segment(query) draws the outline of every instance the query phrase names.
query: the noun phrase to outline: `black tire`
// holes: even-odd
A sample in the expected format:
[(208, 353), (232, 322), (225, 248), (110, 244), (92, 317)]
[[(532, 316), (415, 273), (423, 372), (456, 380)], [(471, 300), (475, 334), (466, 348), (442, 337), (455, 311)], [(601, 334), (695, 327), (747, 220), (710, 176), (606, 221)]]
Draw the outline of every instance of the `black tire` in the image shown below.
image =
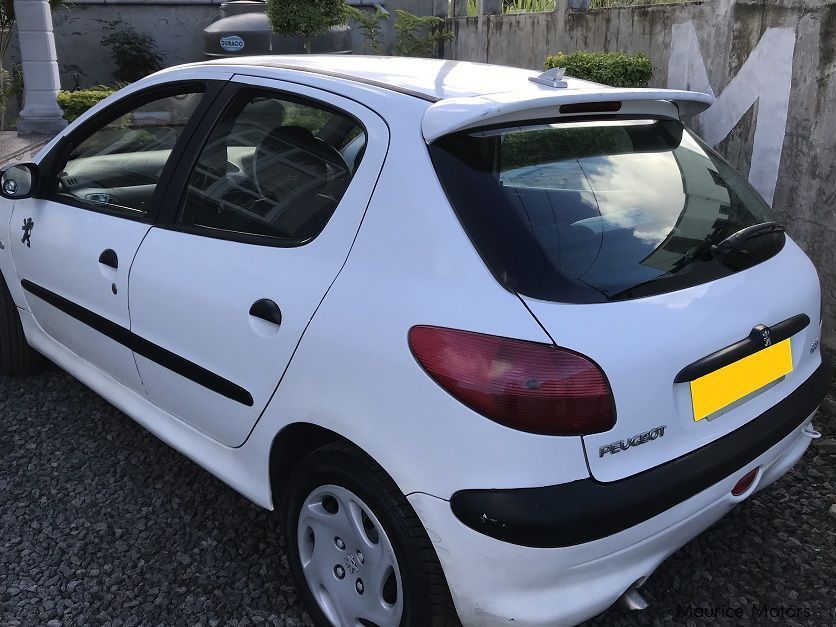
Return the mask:
[(21, 375), (32, 374), (39, 371), (43, 365), (43, 357), (28, 345), (22, 327), (18, 312), (3, 276), (0, 272), (0, 375)]
[(431, 541), (412, 507), (383, 468), (367, 455), (349, 443), (337, 442), (323, 447), (310, 454), (300, 462), (291, 475), (283, 500), (282, 515), (287, 554), (293, 577), (310, 616), (318, 627), (331, 627), (331, 624), (320, 609), (310, 590), (302, 570), (297, 539), (297, 528), (300, 510), (308, 496), (321, 485), (337, 485), (352, 491), (366, 503), (380, 522), (391, 542), (401, 571), (404, 609), (400, 627), (450, 627), (461, 626), (449, 593), (446, 580)]

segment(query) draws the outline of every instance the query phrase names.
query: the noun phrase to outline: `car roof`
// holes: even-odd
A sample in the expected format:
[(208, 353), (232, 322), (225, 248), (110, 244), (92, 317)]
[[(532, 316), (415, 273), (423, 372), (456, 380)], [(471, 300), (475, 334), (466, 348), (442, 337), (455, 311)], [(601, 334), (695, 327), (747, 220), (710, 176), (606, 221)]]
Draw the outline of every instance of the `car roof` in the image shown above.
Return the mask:
[[(506, 66), (451, 60), (401, 57), (336, 54), (324, 55), (311, 54), (307, 55), (281, 55), (238, 57), (208, 61), (206, 65), (224, 65), (269, 67), (305, 71), (374, 85), (419, 97), (433, 102), (450, 98), (472, 97), (504, 92), (537, 91), (542, 88), (528, 80), (540, 72)], [(605, 90), (610, 88), (592, 82), (566, 77), (567, 89), (599, 88)]]
[(228, 58), (195, 64), (201, 66), (225, 66), (236, 73), (247, 67), (312, 73), (344, 81), (351, 81), (420, 98), (431, 103), (423, 114), (422, 133), (426, 141), (430, 142), (455, 131), (498, 123), (514, 123), (527, 120), (553, 118), (557, 114), (578, 115), (591, 112), (618, 111), (622, 114), (657, 114), (673, 118), (686, 118), (700, 113), (714, 102), (713, 96), (689, 91), (640, 88), (616, 88), (584, 80), (563, 76), (560, 68), (544, 73), (513, 67), (442, 59), (333, 54), (329, 55), (278, 55)]

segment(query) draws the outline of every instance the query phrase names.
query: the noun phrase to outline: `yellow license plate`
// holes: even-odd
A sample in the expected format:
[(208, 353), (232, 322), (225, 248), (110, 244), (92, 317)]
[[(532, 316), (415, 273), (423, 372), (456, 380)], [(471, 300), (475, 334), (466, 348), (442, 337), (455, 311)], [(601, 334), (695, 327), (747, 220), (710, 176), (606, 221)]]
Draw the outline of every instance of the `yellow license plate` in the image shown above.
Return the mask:
[(791, 372), (793, 368), (790, 340), (787, 339), (690, 382), (694, 420), (699, 421), (767, 385)]

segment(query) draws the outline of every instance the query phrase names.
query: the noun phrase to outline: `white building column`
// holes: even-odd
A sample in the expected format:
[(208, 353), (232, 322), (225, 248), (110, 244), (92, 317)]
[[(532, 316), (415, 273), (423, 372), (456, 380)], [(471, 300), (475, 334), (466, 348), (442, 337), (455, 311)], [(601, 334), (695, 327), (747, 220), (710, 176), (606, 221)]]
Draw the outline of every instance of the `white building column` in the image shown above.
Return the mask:
[(24, 80), (24, 107), (20, 113), (18, 128), (20, 134), (39, 133), (56, 133), (66, 126), (67, 122), (63, 117), (63, 112), (56, 102), (60, 84), (50, 5), (47, 0), (15, 0), (14, 3)]

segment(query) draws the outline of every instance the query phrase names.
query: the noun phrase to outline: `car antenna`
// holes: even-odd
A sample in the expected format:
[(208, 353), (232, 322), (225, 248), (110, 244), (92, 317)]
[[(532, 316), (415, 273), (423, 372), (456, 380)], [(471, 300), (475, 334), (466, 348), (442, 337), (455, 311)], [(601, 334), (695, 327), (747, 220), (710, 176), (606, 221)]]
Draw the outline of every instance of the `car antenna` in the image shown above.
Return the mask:
[(566, 71), (566, 67), (555, 67), (544, 72), (536, 77), (529, 77), (529, 81), (539, 84), (554, 88), (564, 88), (568, 87), (568, 83), (563, 79)]

